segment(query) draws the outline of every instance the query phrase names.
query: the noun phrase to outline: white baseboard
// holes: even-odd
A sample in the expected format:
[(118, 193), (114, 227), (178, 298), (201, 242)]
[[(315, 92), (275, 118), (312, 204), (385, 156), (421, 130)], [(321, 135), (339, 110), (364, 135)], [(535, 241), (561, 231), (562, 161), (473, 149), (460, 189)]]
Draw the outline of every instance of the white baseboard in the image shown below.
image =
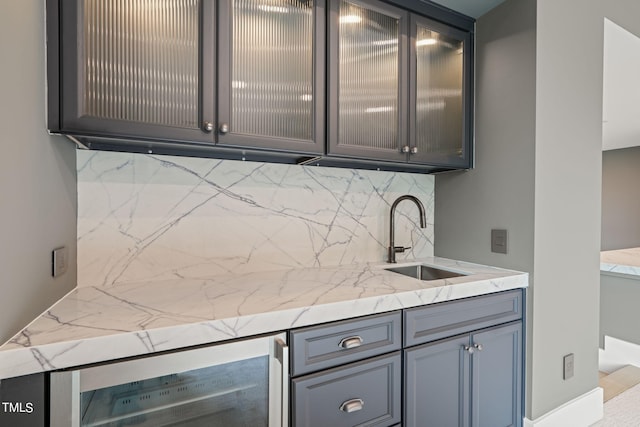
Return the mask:
[(599, 370), (608, 373), (610, 373), (627, 365), (634, 365), (640, 367), (640, 345), (621, 340), (610, 336), (604, 336), (604, 349), (599, 349)]
[(534, 420), (524, 419), (524, 427), (564, 427), (568, 426), (577, 427), (588, 427), (600, 420), (603, 416), (603, 389), (599, 387), (574, 399), (538, 418)]

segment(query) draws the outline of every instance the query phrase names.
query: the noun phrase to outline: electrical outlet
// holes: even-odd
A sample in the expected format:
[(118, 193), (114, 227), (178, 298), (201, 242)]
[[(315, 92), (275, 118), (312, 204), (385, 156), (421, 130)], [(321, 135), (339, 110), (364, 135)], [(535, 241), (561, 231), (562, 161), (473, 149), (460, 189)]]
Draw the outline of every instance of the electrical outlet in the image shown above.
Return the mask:
[(574, 354), (572, 353), (568, 354), (563, 357), (563, 379), (566, 380), (571, 378), (574, 374)]
[(495, 253), (507, 254), (507, 229), (491, 229), (491, 251)]
[(68, 265), (68, 252), (66, 247), (60, 247), (52, 251), (52, 276), (57, 277), (65, 273), (67, 269)]

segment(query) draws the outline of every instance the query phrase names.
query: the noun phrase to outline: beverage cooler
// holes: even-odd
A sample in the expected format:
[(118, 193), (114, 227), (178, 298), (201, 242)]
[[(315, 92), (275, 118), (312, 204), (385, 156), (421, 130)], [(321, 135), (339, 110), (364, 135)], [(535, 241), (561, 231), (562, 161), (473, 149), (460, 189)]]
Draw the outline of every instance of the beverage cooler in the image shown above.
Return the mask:
[(221, 427), (252, 426), (279, 427), (288, 425), (288, 352), (285, 333), (201, 348), (52, 373), (50, 378), (51, 396), (50, 405), (51, 427), (106, 426), (194, 426)]

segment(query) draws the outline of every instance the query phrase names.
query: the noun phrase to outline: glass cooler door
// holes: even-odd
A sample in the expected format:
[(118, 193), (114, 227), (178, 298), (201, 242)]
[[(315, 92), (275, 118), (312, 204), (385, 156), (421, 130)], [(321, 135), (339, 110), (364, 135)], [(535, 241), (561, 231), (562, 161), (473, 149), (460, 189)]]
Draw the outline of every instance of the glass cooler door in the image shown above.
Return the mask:
[(52, 425), (79, 426), (214, 426), (226, 427), (243, 426), (281, 426), (286, 420), (286, 377), (287, 356), (284, 333), (280, 335), (238, 342), (70, 371), (52, 373), (51, 381), (52, 393), (51, 411)]

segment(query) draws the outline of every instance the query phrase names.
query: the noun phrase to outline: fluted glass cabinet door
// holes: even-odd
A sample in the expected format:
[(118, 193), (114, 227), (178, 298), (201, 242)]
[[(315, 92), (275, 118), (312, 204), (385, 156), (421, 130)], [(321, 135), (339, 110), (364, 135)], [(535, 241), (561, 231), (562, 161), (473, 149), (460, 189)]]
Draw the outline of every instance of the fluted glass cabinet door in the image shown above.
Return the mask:
[(213, 143), (213, 132), (207, 132), (205, 122), (214, 121), (213, 82), (213, 58), (214, 12), (213, 3), (207, 0), (81, 0), (73, 2), (61, 2), (62, 30), (62, 90), (68, 92), (63, 95), (62, 120), (65, 130), (113, 136), (125, 135)]
[(222, 145), (273, 148), (300, 152), (321, 153), (324, 147), (324, 9), (324, 0), (221, 0), (219, 4), (220, 22), (220, 44), (218, 100), (218, 144)]
[(412, 16), (410, 99), (410, 136), (411, 154), (409, 158), (410, 162), (458, 166), (464, 166), (469, 163), (471, 118), (469, 90), (471, 85), (470, 54), (470, 38), (469, 34), (424, 18)]
[(406, 139), (406, 64), (407, 60), (406, 39), (408, 24), (408, 13), (388, 4), (372, 1), (344, 0), (331, 0), (329, 19), (330, 110), (329, 123), (329, 153), (364, 158), (377, 158), (387, 160), (406, 161), (406, 155), (401, 150), (401, 142)]

